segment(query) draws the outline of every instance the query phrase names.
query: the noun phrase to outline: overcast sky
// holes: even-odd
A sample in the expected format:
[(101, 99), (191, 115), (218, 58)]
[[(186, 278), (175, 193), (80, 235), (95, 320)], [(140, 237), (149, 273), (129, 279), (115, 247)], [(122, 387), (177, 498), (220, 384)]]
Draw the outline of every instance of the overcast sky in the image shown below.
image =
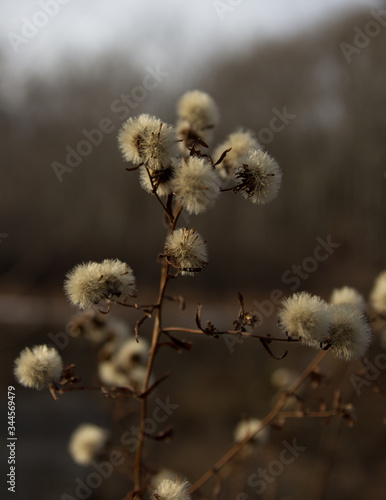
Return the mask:
[[(60, 61), (64, 54), (69, 52), (83, 58), (115, 46), (126, 50), (133, 57), (139, 58), (145, 63), (161, 63), (168, 59), (176, 57), (182, 61), (209, 56), (216, 52), (238, 50), (245, 42), (254, 38), (284, 36), (302, 29), (314, 28), (315, 24), (340, 15), (346, 11), (358, 7), (369, 9), (382, 5), (380, 0), (186, 0), (1, 0), (0, 7), (1, 50), (13, 67), (23, 70), (27, 67), (50, 69)], [(50, 5), (52, 18), (42, 12), (43, 4)], [(31, 27), (30, 22), (41, 25), (37, 28)]]

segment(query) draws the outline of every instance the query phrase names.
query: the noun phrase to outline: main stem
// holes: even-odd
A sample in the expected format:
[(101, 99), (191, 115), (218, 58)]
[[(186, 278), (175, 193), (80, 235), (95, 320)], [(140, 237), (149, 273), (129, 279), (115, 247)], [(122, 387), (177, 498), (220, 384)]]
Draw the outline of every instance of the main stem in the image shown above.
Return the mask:
[[(147, 368), (143, 389), (143, 393), (147, 389), (155, 356), (158, 342), (161, 331), (161, 326), (162, 304), (168, 279), (169, 264), (165, 261), (163, 261), (161, 274), (159, 295), (156, 307), (157, 308), (153, 331), (152, 341)], [(147, 410), (147, 399), (145, 396), (141, 401), (140, 429), (138, 439), (138, 445), (135, 460), (135, 484), (134, 488), (136, 492), (136, 497), (141, 498), (142, 482), (141, 465), (145, 431), (145, 422)]]

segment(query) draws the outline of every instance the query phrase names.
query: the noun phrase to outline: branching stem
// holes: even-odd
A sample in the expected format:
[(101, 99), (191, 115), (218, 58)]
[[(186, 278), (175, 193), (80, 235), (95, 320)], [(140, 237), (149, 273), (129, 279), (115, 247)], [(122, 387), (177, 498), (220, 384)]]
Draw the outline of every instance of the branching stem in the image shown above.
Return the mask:
[(283, 408), (288, 397), (292, 395), (304, 382), (310, 374), (318, 365), (326, 355), (328, 351), (320, 351), (294, 383), (290, 386), (288, 390), (282, 393), (279, 400), (261, 422), (259, 428), (239, 442), (235, 444), (215, 463), (213, 467), (203, 474), (193, 485), (190, 490), (190, 494), (196, 491), (218, 472), (225, 465), (258, 433), (273, 420), (277, 417), (281, 409)]

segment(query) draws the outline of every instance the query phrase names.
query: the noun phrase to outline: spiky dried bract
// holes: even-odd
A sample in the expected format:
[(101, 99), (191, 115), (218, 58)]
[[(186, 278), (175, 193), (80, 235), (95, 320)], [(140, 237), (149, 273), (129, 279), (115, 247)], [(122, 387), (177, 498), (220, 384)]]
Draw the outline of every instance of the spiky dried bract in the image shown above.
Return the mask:
[(359, 309), (348, 304), (342, 304), (340, 305), (334, 305), (330, 306), (332, 310), (332, 322), (330, 335), (326, 341), (331, 347), (334, 354), (341, 359), (348, 361), (360, 358), (366, 351), (371, 341), (371, 329), (369, 323)]
[(269, 429), (266, 427), (261, 428), (261, 420), (254, 418), (241, 420), (236, 427), (234, 433), (234, 438), (235, 442), (240, 442), (244, 440), (248, 436), (258, 431), (251, 440), (255, 444), (259, 444), (261, 445), (266, 443), (269, 437)]
[(355, 289), (351, 287), (346, 286), (341, 288), (333, 290), (330, 300), (331, 304), (340, 305), (344, 304), (348, 304), (356, 308), (362, 312), (365, 312), (366, 308), (366, 303), (364, 297)]
[(99, 426), (92, 424), (86, 423), (78, 426), (70, 437), (69, 448), (69, 453), (75, 462), (80, 465), (86, 466), (99, 457), (103, 452), (109, 439), (110, 435), (109, 431)]
[(206, 93), (198, 90), (186, 92), (179, 100), (177, 106), (177, 113), (179, 118), (177, 126), (178, 136), (186, 142), (190, 139), (199, 138), (203, 140), (207, 143), (211, 141), (213, 137), (213, 130), (219, 121), (219, 110), (213, 98)]
[(236, 192), (241, 191), (244, 197), (251, 200), (254, 204), (265, 204), (273, 200), (277, 195), (281, 184), (282, 178), (281, 170), (277, 162), (268, 154), (259, 149), (252, 149), (239, 159), (241, 166), (237, 168), (235, 175), (239, 185), (234, 189)]
[(278, 317), (280, 325), (290, 338), (297, 338), (306, 345), (314, 347), (319, 347), (321, 342), (328, 336), (331, 319), (331, 313), (328, 304), (319, 297), (310, 294), (306, 292), (300, 292), (293, 295), (282, 302), (282, 306)]
[(160, 196), (166, 196), (172, 192), (172, 181), (174, 177), (174, 168), (171, 166), (164, 168), (155, 170), (147, 168), (143, 166), (140, 169), (139, 179), (141, 187), (149, 193), (156, 192)]
[(177, 478), (176, 480), (165, 479), (159, 482), (158, 486), (153, 493), (153, 498), (157, 500), (190, 500), (189, 489), (191, 484), (187, 481), (181, 481)]
[(386, 271), (383, 271), (377, 278), (373, 288), (370, 295), (370, 301), (371, 305), (375, 311), (382, 314), (386, 314)]
[(174, 128), (170, 125), (153, 116), (146, 114), (142, 114), (137, 117), (131, 117), (124, 123), (119, 133), (118, 138), (119, 146), (125, 160), (131, 162), (135, 165), (143, 164), (154, 170), (167, 168), (174, 157), (179, 154), (178, 139)]
[(15, 361), (14, 373), (17, 380), (20, 384), (26, 387), (41, 390), (47, 388), (51, 383), (55, 383), (60, 381), (61, 376), (63, 369), (62, 359), (56, 349), (45, 345), (35, 346), (31, 349), (27, 347), (23, 350)]
[(240, 166), (240, 158), (250, 150), (253, 149), (257, 150), (262, 148), (254, 136), (251, 131), (244, 131), (240, 129), (228, 136), (226, 140), (215, 149), (213, 156), (214, 160), (218, 161), (226, 150), (230, 149), (221, 163), (216, 166), (220, 176), (224, 179), (233, 179), (236, 168)]
[(214, 204), (218, 197), (220, 192), (220, 181), (216, 172), (205, 158), (191, 157), (181, 163), (175, 172), (175, 178), (173, 182), (173, 190), (181, 204), (188, 213), (197, 215), (203, 213)]
[(208, 261), (207, 250), (207, 246), (201, 235), (192, 228), (181, 228), (168, 235), (165, 245), (165, 253), (172, 264), (179, 269), (181, 275), (193, 276), (206, 267)]
[(81, 309), (86, 309), (98, 304), (102, 299), (110, 299), (114, 297), (120, 297), (124, 298), (136, 296), (136, 287), (135, 278), (132, 269), (126, 264), (117, 259), (106, 259), (101, 263), (91, 262), (79, 264), (67, 274), (67, 278), (64, 285), (66, 293), (69, 299), (73, 304)]

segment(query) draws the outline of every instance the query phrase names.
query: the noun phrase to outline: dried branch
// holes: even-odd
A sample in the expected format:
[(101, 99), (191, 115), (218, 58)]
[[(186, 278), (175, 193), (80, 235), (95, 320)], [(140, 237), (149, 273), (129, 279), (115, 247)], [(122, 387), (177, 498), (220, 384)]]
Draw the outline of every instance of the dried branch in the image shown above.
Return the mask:
[(195, 492), (221, 469), (251, 440), (266, 426), (279, 415), (287, 400), (304, 382), (313, 370), (322, 360), (329, 351), (320, 351), (294, 383), (290, 387), (289, 389), (281, 394), (280, 398), (269, 413), (263, 419), (258, 429), (246, 437), (241, 441), (235, 444), (215, 463), (213, 467), (202, 475), (193, 485), (190, 490), (190, 493)]

